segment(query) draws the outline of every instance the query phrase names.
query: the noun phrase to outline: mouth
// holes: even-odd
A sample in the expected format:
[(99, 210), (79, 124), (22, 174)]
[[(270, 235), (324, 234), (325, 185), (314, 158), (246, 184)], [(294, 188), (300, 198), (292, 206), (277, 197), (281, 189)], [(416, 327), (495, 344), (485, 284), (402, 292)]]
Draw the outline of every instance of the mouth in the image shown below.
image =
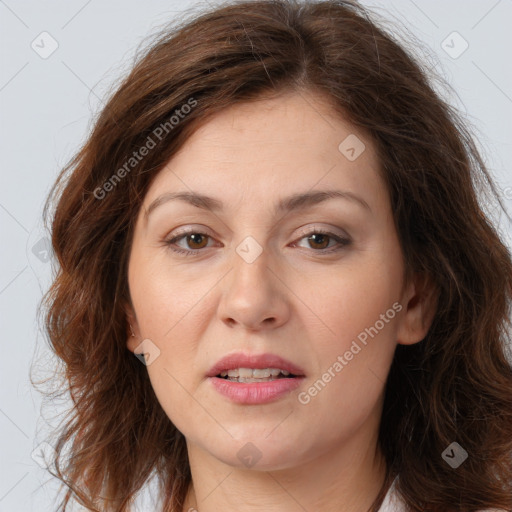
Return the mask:
[(212, 388), (221, 395), (235, 404), (247, 406), (268, 404), (283, 399), (302, 385), (305, 378), (303, 371), (296, 365), (278, 356), (270, 354), (256, 355), (232, 354), (219, 361), (211, 370), (208, 375)]
[(225, 398), (229, 399), (233, 403), (241, 405), (261, 405), (274, 402), (281, 399), (285, 399), (292, 392), (304, 384), (305, 376), (304, 371), (294, 363), (275, 354), (251, 354), (238, 352), (226, 355), (217, 362), (210, 370), (207, 375), (209, 381), (213, 389)]

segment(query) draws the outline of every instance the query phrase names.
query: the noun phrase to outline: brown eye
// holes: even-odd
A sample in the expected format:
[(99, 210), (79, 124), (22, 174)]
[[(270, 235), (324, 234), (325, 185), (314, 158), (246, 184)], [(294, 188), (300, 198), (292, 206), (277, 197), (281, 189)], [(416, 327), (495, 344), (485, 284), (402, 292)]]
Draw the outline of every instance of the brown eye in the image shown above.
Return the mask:
[[(188, 232), (175, 237), (164, 243), (173, 251), (186, 256), (191, 255), (199, 255), (203, 249), (207, 248), (209, 240), (213, 238), (205, 233), (197, 232)], [(303, 236), (300, 240), (306, 240), (310, 248), (319, 253), (327, 253), (339, 251), (346, 246), (350, 245), (351, 241), (336, 235), (333, 233), (319, 231), (315, 231)]]
[(186, 235), (186, 239), (188, 244), (191, 249), (200, 249), (206, 246), (207, 244), (208, 235), (203, 234), (199, 233), (194, 233)]
[(208, 241), (212, 238), (205, 233), (189, 231), (166, 241), (165, 244), (170, 247), (171, 250), (182, 255), (192, 255), (201, 254), (201, 250), (208, 247)]
[(326, 234), (320, 233), (311, 234), (308, 238), (309, 243), (312, 244), (313, 248), (320, 249), (325, 249), (328, 247), (329, 243), (330, 236)]
[[(340, 236), (333, 233), (317, 230), (305, 234), (296, 244), (301, 242), (302, 240), (306, 240), (309, 249), (313, 249), (316, 252), (323, 254), (339, 251), (351, 244), (351, 240)], [(299, 246), (304, 247), (304, 244)]]

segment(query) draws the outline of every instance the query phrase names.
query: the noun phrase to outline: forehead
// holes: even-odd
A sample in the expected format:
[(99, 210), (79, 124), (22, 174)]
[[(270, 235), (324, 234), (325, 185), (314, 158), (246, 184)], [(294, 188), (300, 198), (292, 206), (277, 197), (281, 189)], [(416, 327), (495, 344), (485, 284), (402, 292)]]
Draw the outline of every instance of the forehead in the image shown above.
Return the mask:
[(382, 193), (383, 184), (379, 175), (379, 164), (373, 143), (368, 136), (333, 109), (326, 98), (312, 93), (285, 93), (273, 98), (232, 105), (209, 119), (195, 131), (157, 176), (147, 194), (146, 205), (164, 191), (194, 191), (223, 198), (224, 202), (238, 203), (241, 198), (258, 202), (263, 198), (278, 197), (312, 188), (341, 187), (346, 191), (366, 190), (370, 195)]

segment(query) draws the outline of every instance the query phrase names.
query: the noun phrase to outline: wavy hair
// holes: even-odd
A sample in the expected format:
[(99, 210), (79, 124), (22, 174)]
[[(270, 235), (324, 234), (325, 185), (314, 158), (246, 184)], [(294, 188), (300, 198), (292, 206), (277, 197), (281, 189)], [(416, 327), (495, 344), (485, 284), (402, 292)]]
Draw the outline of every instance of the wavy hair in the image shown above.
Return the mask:
[[(498, 192), (467, 128), (453, 108), (436, 93), (426, 71), (413, 55), (355, 1), (246, 0), (227, 3), (163, 31), (144, 50), (98, 114), (87, 140), (56, 181), (45, 207), (59, 269), (44, 300), (46, 328), (52, 349), (63, 365), (67, 390), (73, 401), (69, 417), (59, 432), (53, 473), (65, 486), (66, 493), (58, 507), (64, 512), (74, 499), (91, 511), (128, 512), (147, 480), (156, 475), (165, 512), (180, 512), (191, 480), (185, 438), (170, 421), (156, 399), (146, 369), (127, 348), (126, 305), (130, 303), (126, 268), (136, 216), (150, 183), (198, 126), (228, 106), (290, 91), (312, 91), (329, 98), (334, 110), (368, 133), (378, 152), (408, 273), (424, 274), (435, 286), (438, 296), (436, 316), (425, 340), (409, 347), (398, 344), (388, 378), (378, 442), (387, 464), (387, 479), (371, 511), (377, 511), (392, 479), (398, 476), (397, 489), (410, 511), (476, 511), (486, 507), (512, 509), (512, 372), (509, 349), (512, 258), (485, 210), (479, 193), (502, 205)], [(441, 453), (455, 440), (470, 454), (456, 471), (443, 460)], [(156, 147), (144, 153), (150, 136)]]

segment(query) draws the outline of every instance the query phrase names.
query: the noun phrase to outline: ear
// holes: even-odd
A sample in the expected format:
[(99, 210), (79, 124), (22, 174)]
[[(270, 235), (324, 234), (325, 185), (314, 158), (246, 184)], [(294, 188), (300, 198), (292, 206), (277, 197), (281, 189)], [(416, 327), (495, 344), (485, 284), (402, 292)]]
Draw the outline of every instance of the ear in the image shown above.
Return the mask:
[(132, 353), (140, 345), (141, 341), (140, 331), (133, 308), (129, 303), (125, 307), (127, 326), (127, 347)]
[(432, 324), (437, 310), (438, 294), (437, 288), (429, 276), (422, 274), (416, 274), (405, 287), (401, 303), (404, 308), (397, 336), (397, 343), (404, 345), (411, 345), (422, 341), (426, 336)]

